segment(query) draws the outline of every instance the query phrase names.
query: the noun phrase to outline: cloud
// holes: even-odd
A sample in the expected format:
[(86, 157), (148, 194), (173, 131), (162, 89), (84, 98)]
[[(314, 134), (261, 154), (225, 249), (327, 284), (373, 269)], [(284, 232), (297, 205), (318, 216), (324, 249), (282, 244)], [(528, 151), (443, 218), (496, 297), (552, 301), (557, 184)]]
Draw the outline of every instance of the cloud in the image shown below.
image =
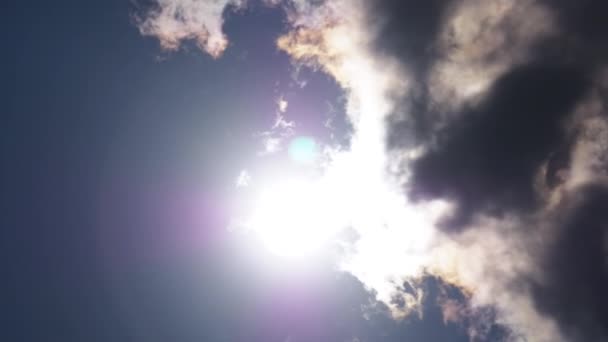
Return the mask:
[[(385, 15), (395, 19), (394, 33), (378, 36), (383, 53), (398, 57), (405, 65), (418, 66), (414, 90), (396, 99), (396, 110), (389, 118), (389, 147), (394, 155), (407, 155), (400, 171), (409, 175), (405, 189), (409, 196), (418, 200), (448, 200), (456, 209), (446, 214), (440, 225), (444, 231), (434, 249), (435, 260), (428, 265), (433, 272), (468, 290), (472, 305), (494, 305), (498, 312), (496, 319), (512, 328), (512, 337), (536, 341), (593, 341), (606, 339), (604, 304), (592, 305), (573, 279), (587, 279), (591, 297), (602, 301), (605, 296), (594, 288), (604, 286), (606, 256), (605, 247), (606, 223), (598, 214), (576, 214), (587, 206), (570, 204), (576, 198), (592, 207), (601, 201), (592, 194), (606, 180), (606, 139), (605, 82), (606, 42), (598, 38), (608, 35), (608, 25), (593, 14), (585, 22), (583, 13), (596, 13), (607, 6), (599, 1), (569, 2), (489, 1), (483, 2), (462, 0), (433, 12), (442, 20), (424, 31), (426, 44), (410, 45), (391, 40), (390, 36), (407, 37), (398, 33), (410, 29), (403, 13), (390, 6)], [(420, 157), (410, 158), (412, 148), (422, 146)], [(582, 263), (579, 269), (567, 266), (575, 260)], [(587, 244), (590, 249), (585, 251), (575, 246)]]
[[(535, 1), (493, 1), (461, 0), (432, 2), (420, 9), (412, 11), (412, 5), (405, 2), (391, 2), (378, 12), (385, 13), (378, 21), (394, 23), (390, 25), (385, 24), (377, 40), (383, 54), (395, 56), (412, 71), (410, 77), (415, 76), (413, 88), (405, 97), (396, 98), (397, 107), (390, 119), (389, 136), (391, 145), (406, 145), (419, 144), (432, 133), (458, 119), (464, 105), (473, 104), (499, 76), (511, 67), (528, 61), (538, 40), (552, 34), (555, 30), (551, 13)], [(408, 18), (413, 14), (426, 20)], [(418, 41), (419, 37), (425, 38), (416, 44), (408, 43)], [(381, 6), (387, 2), (379, 2), (376, 6)]]
[(529, 277), (534, 278), (540, 271), (536, 259), (535, 251), (543, 250), (544, 233), (536, 227), (538, 222), (533, 217), (525, 218), (512, 215), (498, 219), (486, 216), (478, 216), (474, 222), (468, 225), (467, 229), (457, 234), (443, 235), (432, 252), (434, 258), (429, 267), (430, 272), (438, 275), (446, 281), (461, 288), (467, 296), (468, 301), (457, 313), (457, 318), (465, 322), (476, 321), (476, 316), (483, 315), (484, 307), (492, 307), (495, 311), (494, 322), (507, 327), (510, 332), (508, 340), (520, 341), (518, 339), (534, 341), (562, 341), (562, 336), (555, 322), (538, 311), (531, 295)]
[(285, 113), (288, 107), (288, 101), (285, 100), (284, 97), (280, 97), (277, 101), (277, 103), (278, 111), (281, 113)]
[(496, 81), (480, 103), (461, 115), (463, 119), (436, 133), (435, 142), (428, 148), (428, 152), (414, 163), (411, 190), (412, 196), (426, 198), (446, 197), (458, 203), (458, 211), (444, 223), (447, 228), (457, 229), (468, 224), (472, 215), (487, 212), (496, 215), (504, 214), (512, 210), (534, 210), (538, 208), (534, 180), (534, 176), (548, 156), (562, 145), (565, 137), (561, 123), (582, 97), (589, 85), (584, 75), (572, 67), (532, 64), (512, 69)]
[(589, 184), (571, 191), (566, 195), (549, 221), (544, 223), (552, 225), (552, 233), (548, 238), (548, 246), (540, 258), (540, 266), (543, 270), (540, 277), (532, 283), (531, 289), (534, 301), (538, 309), (556, 320), (561, 330), (573, 341), (604, 341), (608, 336), (608, 296), (605, 291), (608, 286), (608, 254), (607, 250), (608, 228), (608, 213), (605, 208), (608, 201), (608, 184)]
[(251, 181), (251, 176), (247, 170), (242, 170), (239, 174), (236, 180), (236, 187), (240, 188), (241, 187), (247, 187)]
[(223, 13), (226, 7), (231, 6), (240, 7), (244, 5), (245, 0), (211, 0), (207, 1), (191, 0), (155, 0), (152, 6), (148, 6), (136, 17), (138, 26), (141, 34), (158, 38), (163, 48), (169, 50), (177, 50), (183, 41), (194, 40), (199, 47), (214, 57), (219, 57), (229, 44), (222, 30), (223, 20)]
[[(435, 43), (436, 56), (430, 59), (432, 67), (425, 79), (435, 107), (442, 111), (456, 111), (460, 105), (486, 90), (494, 80), (512, 66), (525, 62), (529, 57), (536, 41), (554, 32), (554, 20), (547, 10), (534, 1), (525, 0), (515, 1), (495, 1), (468, 0), (455, 2), (451, 8), (448, 19), (444, 21)], [(433, 118), (443, 121), (450, 118)]]

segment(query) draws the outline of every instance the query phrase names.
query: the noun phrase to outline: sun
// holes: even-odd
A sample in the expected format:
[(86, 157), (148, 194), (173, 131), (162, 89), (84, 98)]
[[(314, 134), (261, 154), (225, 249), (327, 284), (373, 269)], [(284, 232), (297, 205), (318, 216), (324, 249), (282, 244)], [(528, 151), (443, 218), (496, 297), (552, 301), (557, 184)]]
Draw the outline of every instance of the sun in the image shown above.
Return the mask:
[(290, 179), (267, 186), (261, 191), (256, 203), (250, 223), (250, 227), (258, 236), (262, 242), (271, 252), (284, 257), (297, 258), (309, 256), (325, 246), (340, 227), (339, 218), (336, 212), (334, 212), (331, 205), (332, 197), (325, 188), (311, 180)]

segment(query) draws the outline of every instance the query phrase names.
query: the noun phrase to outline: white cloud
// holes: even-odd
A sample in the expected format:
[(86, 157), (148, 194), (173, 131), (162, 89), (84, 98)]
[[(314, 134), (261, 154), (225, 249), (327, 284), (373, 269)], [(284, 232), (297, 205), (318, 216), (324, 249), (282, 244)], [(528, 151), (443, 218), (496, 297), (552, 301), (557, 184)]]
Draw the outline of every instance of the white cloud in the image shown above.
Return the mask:
[(247, 170), (242, 170), (239, 174), (236, 181), (236, 186), (239, 187), (247, 187), (251, 181), (251, 176)]
[(145, 15), (138, 20), (139, 31), (144, 35), (154, 36), (159, 39), (162, 47), (169, 50), (178, 49), (181, 43), (186, 40), (194, 40), (200, 48), (215, 57), (219, 57), (229, 44), (222, 30), (223, 20), (222, 14), (227, 6), (244, 6), (245, 0), (155, 0), (156, 6), (148, 11)]

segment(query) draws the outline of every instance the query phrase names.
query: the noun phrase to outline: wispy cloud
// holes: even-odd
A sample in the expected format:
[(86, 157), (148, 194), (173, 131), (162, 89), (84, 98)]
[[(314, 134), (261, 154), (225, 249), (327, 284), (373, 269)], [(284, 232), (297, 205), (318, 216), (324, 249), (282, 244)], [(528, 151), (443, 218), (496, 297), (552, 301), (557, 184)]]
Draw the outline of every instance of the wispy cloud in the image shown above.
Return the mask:
[(222, 30), (224, 10), (229, 6), (241, 7), (245, 0), (209, 0), (205, 1), (195, 0), (155, 0), (154, 6), (145, 8), (137, 17), (137, 22), (140, 32), (144, 35), (157, 37), (164, 49), (173, 50), (178, 49), (182, 41), (193, 40), (202, 49), (214, 57), (219, 57), (227, 47), (228, 41)]

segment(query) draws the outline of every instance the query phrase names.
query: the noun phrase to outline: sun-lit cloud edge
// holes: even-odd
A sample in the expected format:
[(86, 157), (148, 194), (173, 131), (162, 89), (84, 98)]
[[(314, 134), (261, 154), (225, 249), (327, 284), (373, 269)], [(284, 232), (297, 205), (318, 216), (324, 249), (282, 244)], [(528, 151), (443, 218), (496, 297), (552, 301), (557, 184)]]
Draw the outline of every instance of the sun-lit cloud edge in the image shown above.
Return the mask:
[(236, 9), (241, 8), (246, 4), (246, 0), (212, 0), (208, 1), (186, 0), (156, 0), (153, 7), (146, 7), (143, 14), (136, 14), (135, 19), (141, 34), (158, 38), (162, 48), (168, 50), (177, 50), (184, 41), (192, 40), (203, 50), (216, 59), (220, 56), (228, 45), (228, 41), (222, 30), (224, 10), (230, 6)]

